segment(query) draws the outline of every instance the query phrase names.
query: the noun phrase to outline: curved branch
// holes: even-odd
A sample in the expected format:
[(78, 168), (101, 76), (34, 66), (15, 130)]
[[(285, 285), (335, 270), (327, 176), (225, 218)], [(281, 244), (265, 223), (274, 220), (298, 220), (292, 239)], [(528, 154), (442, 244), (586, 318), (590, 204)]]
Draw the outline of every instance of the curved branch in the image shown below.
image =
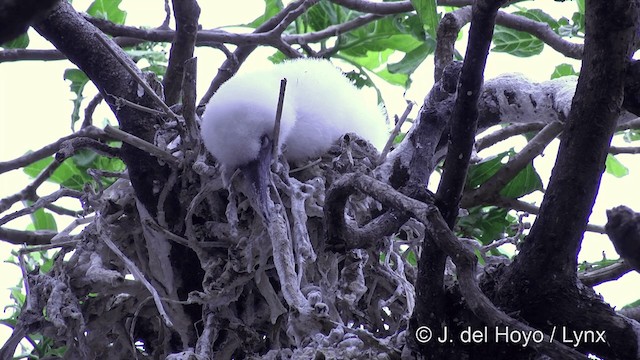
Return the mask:
[(444, 69), (454, 60), (455, 48), (455, 44), (457, 40), (460, 29), (471, 21), (472, 11), (471, 7), (468, 6), (449, 13), (445, 13), (438, 26), (437, 32), (436, 47), (434, 55), (434, 61), (435, 65), (434, 74), (434, 80), (437, 81), (441, 79)]
[[(475, 268), (477, 264), (477, 259), (473, 252), (462, 243), (449, 228), (449, 226), (433, 204), (426, 204), (401, 194), (388, 185), (362, 174), (355, 173), (346, 175), (334, 183), (328, 194), (335, 192), (341, 194), (352, 193), (357, 190), (371, 196), (385, 205), (405, 213), (409, 213), (415, 218), (424, 224), (429, 234), (455, 263), (460, 292), (465, 300), (465, 304), (481, 321), (493, 326), (504, 326), (524, 332), (532, 333), (537, 330), (512, 318), (500, 310), (483, 294), (478, 285), (475, 276)], [(527, 346), (552, 356), (564, 359), (587, 359), (584, 355), (544, 335), (545, 340), (540, 342), (530, 342), (522, 345)]]

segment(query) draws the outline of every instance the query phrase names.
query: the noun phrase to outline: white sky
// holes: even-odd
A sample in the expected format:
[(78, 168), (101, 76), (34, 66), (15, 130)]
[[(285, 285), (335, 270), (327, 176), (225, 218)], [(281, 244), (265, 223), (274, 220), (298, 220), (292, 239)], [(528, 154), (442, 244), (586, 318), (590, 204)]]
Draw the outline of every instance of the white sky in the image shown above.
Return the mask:
[[(66, 61), (42, 62), (0, 63), (0, 161), (10, 160), (23, 154), (28, 150), (35, 150), (70, 133), (70, 117), (72, 106), (68, 82), (62, 81), (64, 70), (75, 66)], [(621, 155), (617, 158), (630, 168), (631, 174), (619, 180), (605, 173), (599, 196), (591, 218), (592, 223), (603, 226), (606, 222), (605, 210), (623, 203), (640, 211), (640, 200), (634, 190), (640, 182), (640, 168), (630, 155)], [(506, 72), (520, 72), (537, 81), (548, 80), (556, 65), (563, 62), (574, 64), (574, 68), (579, 69), (579, 62), (566, 59), (546, 46), (542, 55), (530, 58), (517, 58), (509, 55), (490, 53), (485, 76), (491, 78)], [(232, 5), (222, 5), (218, 2), (201, 1), (202, 12), (200, 20), (204, 28), (250, 22), (261, 13), (264, 3), (260, 0), (225, 2)], [(596, 288), (611, 304), (619, 307), (640, 298), (639, 274), (633, 272), (616, 281), (601, 285)], [(160, 24), (164, 18), (163, 0), (144, 1), (124, 0), (120, 8), (128, 10), (127, 25), (155, 26)], [(199, 84), (197, 93), (202, 96), (224, 58), (218, 50), (201, 49), (197, 51)], [(608, 258), (618, 258), (606, 236), (586, 234), (580, 260), (596, 261), (602, 258), (602, 251), (606, 252)], [(413, 78), (414, 82), (406, 97), (420, 104), (433, 82), (433, 57), (429, 57)], [(27, 183), (28, 179), (20, 170), (0, 175), (0, 199), (21, 190)], [(14, 265), (0, 264), (0, 305), (5, 304), (9, 296), (7, 288), (16, 284), (21, 276)], [(401, 114), (405, 107), (401, 88), (382, 85), (389, 115)], [(556, 17), (560, 15), (570, 18), (576, 7), (575, 2), (569, 1), (562, 3), (549, 0), (538, 0), (536, 5)], [(536, 166), (546, 186), (557, 148), (557, 141), (546, 150), (544, 159), (536, 159)], [(273, 50), (260, 48), (249, 58), (246, 67), (255, 67), (267, 64), (266, 56), (273, 54)], [(94, 124), (99, 126), (105, 118), (114, 119), (105, 105), (101, 105), (94, 116)], [(47, 43), (31, 30), (31, 48), (51, 48)], [(11, 247), (0, 241), (0, 261), (8, 258)], [(24, 229), (30, 221), (26, 219), (9, 223), (10, 228)], [(92, 1), (86, 0), (74, 0), (74, 7), (85, 10)], [(95, 93), (95, 88), (88, 86), (85, 90), (85, 104)], [(42, 186), (39, 193), (43, 195), (56, 189), (54, 185)], [(0, 327), (0, 344), (8, 335), (8, 330)], [(58, 222), (58, 229), (64, 228), (70, 220), (61, 218)], [(459, 52), (464, 53), (463, 44), (459, 44)]]

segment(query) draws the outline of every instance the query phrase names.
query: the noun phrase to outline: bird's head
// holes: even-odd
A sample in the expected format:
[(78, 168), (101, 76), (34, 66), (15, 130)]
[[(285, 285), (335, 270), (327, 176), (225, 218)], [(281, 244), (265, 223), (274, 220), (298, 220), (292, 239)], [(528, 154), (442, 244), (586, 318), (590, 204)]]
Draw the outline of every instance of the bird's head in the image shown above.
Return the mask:
[[(246, 195), (253, 200), (264, 218), (268, 218), (269, 201), (270, 165), (272, 160), (273, 136), (280, 82), (279, 78), (260, 79), (238, 75), (231, 81), (223, 85), (212, 98), (203, 113), (201, 131), (204, 145), (222, 166), (225, 174), (233, 174), (236, 170), (240, 170)], [(285, 97), (281, 120), (278, 148), (280, 149), (283, 139), (287, 138), (295, 122), (295, 111), (288, 105)]]

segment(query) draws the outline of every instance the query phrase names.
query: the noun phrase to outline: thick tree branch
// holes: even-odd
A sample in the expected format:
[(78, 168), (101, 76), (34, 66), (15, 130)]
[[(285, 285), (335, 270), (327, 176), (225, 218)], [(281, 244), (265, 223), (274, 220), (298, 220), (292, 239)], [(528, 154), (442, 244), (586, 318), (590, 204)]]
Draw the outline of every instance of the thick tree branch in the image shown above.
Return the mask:
[[(577, 331), (598, 329), (607, 332), (607, 342), (581, 344), (577, 349), (605, 358), (636, 358), (638, 353), (637, 339), (640, 335), (636, 324), (619, 317), (588, 288), (577, 286), (577, 257), (598, 190), (612, 136), (615, 130), (623, 99), (626, 71), (630, 58), (637, 25), (638, 2), (620, 1), (588, 2), (586, 10), (586, 36), (582, 67), (571, 109), (560, 144), (558, 155), (539, 214), (514, 261), (501, 278), (495, 299), (501, 307), (521, 310), (521, 316), (533, 325), (545, 328), (552, 324), (561, 324)], [(575, 310), (589, 308), (589, 316), (583, 316)], [(531, 299), (531, 294), (536, 294), (536, 299)]]
[(172, 43), (167, 70), (163, 80), (165, 100), (168, 105), (174, 105), (179, 101), (182, 82), (184, 71), (184, 62), (193, 57), (198, 27), (198, 21), (200, 13), (200, 8), (195, 0), (173, 0), (173, 5), (176, 23), (176, 28), (175, 37)]
[[(51, 15), (36, 27), (37, 31), (51, 42), (74, 63), (85, 72), (105, 98), (118, 120), (123, 130), (149, 142), (153, 142), (157, 121), (156, 117), (127, 106), (121, 107), (116, 104), (114, 97), (119, 97), (149, 108), (157, 108), (147, 90), (142, 96), (138, 95), (137, 87), (133, 85), (133, 78), (119, 62), (104, 48), (95, 44), (95, 34), (101, 33), (73, 9), (71, 5), (63, 1), (54, 10)], [(168, 176), (168, 169), (157, 162), (152, 156), (126, 144), (122, 148), (122, 157), (127, 165), (132, 182), (140, 200), (154, 215), (157, 194), (152, 191), (158, 184), (164, 184)], [(118, 46), (110, 46), (116, 51), (129, 63), (131, 68), (136, 69), (135, 65)]]
[(596, 196), (610, 143), (621, 108), (626, 67), (630, 56), (634, 32), (636, 6), (634, 2), (621, 1), (608, 5), (592, 3), (587, 14), (587, 33), (583, 65), (572, 107), (560, 146), (557, 159), (541, 209), (520, 255), (527, 262), (518, 262), (519, 266), (513, 271), (534, 274), (542, 273), (571, 278), (575, 276), (576, 262), (582, 236)]
[(436, 47), (434, 55), (434, 61), (435, 65), (434, 74), (434, 80), (437, 81), (441, 78), (444, 70), (454, 59), (455, 49), (455, 44), (457, 40), (460, 29), (471, 21), (472, 12), (471, 5), (466, 7), (444, 14), (439, 24), (437, 31)]
[(477, 127), (478, 110), (477, 106), (483, 83), (483, 74), (492, 37), (496, 14), (499, 7), (506, 1), (477, 1), (473, 8), (472, 22), (469, 34), (469, 40), (459, 82), (456, 101), (453, 110), (450, 126), (450, 139), (442, 177), (436, 196), (442, 213), (448, 224), (452, 227), (457, 216), (459, 202), (461, 198)]
[(529, 132), (538, 131), (542, 130), (547, 124), (543, 123), (537, 123), (533, 122), (531, 123), (513, 124), (496, 131), (481, 138), (476, 140), (476, 150), (479, 152), (500, 142), (508, 139), (516, 135), (524, 134)]

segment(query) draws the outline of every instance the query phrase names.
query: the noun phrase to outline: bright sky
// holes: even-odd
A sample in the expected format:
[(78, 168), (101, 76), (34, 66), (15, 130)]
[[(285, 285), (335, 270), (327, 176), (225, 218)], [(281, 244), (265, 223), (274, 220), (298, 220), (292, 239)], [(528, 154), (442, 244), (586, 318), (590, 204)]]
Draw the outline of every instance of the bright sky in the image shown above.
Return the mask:
[[(68, 82), (62, 81), (64, 70), (75, 66), (66, 61), (42, 62), (0, 63), (0, 162), (15, 158), (30, 150), (35, 150), (70, 133), (70, 117), (72, 106)], [(621, 204), (626, 204), (636, 210), (640, 210), (640, 200), (631, 189), (635, 189), (640, 181), (640, 165), (630, 166), (635, 162), (630, 155), (621, 155), (617, 158), (631, 170), (630, 175), (619, 179), (605, 173), (599, 196), (591, 218), (592, 223), (603, 226), (606, 222), (605, 210)], [(506, 72), (520, 72), (537, 81), (548, 80), (556, 65), (563, 62), (574, 63), (574, 68), (579, 69), (579, 62), (567, 60), (546, 46), (542, 55), (530, 58), (518, 58), (507, 55), (490, 53), (485, 76), (491, 78)], [(226, 25), (246, 23), (256, 18), (263, 10), (263, 0), (244, 0), (240, 1), (218, 3), (201, 1), (202, 12), (200, 20), (205, 29)], [(614, 282), (606, 283), (595, 288), (613, 305), (620, 307), (640, 298), (639, 274), (633, 272)], [(164, 17), (162, 0), (144, 1), (124, 0), (120, 8), (128, 10), (127, 25), (157, 26), (161, 24)], [(198, 95), (203, 94), (224, 58), (218, 50), (201, 49), (196, 52), (198, 59)], [(609, 258), (618, 258), (607, 237), (587, 233), (579, 260), (600, 261), (604, 250)], [(419, 104), (433, 83), (433, 57), (429, 57), (422, 68), (413, 76), (414, 84), (405, 96)], [(23, 189), (29, 179), (20, 170), (0, 175), (0, 199)], [(5, 304), (9, 296), (7, 288), (16, 285), (20, 277), (18, 269), (14, 265), (0, 264), (0, 305)], [(401, 89), (391, 86), (383, 86), (383, 93), (390, 115), (401, 114), (405, 107)], [(554, 16), (562, 15), (570, 18), (576, 7), (575, 2), (558, 2), (550, 0), (540, 0), (535, 4)], [(546, 186), (557, 149), (557, 141), (546, 150), (544, 159), (536, 160), (536, 166)], [(245, 66), (250, 67), (262, 66), (268, 63), (267, 56), (273, 53), (271, 49), (261, 48), (252, 55)], [(94, 116), (94, 123), (100, 126), (105, 118), (114, 119), (107, 106), (101, 105)], [(36, 49), (51, 47), (34, 32), (30, 30), (31, 48)], [(0, 241), (0, 260), (8, 259), (11, 247)], [(9, 223), (12, 228), (24, 229), (30, 221), (26, 219)], [(76, 0), (72, 3), (78, 9), (86, 9), (92, 1), (86, 0)], [(40, 195), (56, 190), (52, 184), (40, 188)], [(84, 94), (89, 99), (96, 93), (95, 88), (88, 86)], [(0, 327), (0, 344), (9, 335), (8, 330)], [(71, 220), (61, 218), (58, 222), (58, 229), (64, 228)], [(459, 52), (464, 53), (463, 45), (459, 44)]]

